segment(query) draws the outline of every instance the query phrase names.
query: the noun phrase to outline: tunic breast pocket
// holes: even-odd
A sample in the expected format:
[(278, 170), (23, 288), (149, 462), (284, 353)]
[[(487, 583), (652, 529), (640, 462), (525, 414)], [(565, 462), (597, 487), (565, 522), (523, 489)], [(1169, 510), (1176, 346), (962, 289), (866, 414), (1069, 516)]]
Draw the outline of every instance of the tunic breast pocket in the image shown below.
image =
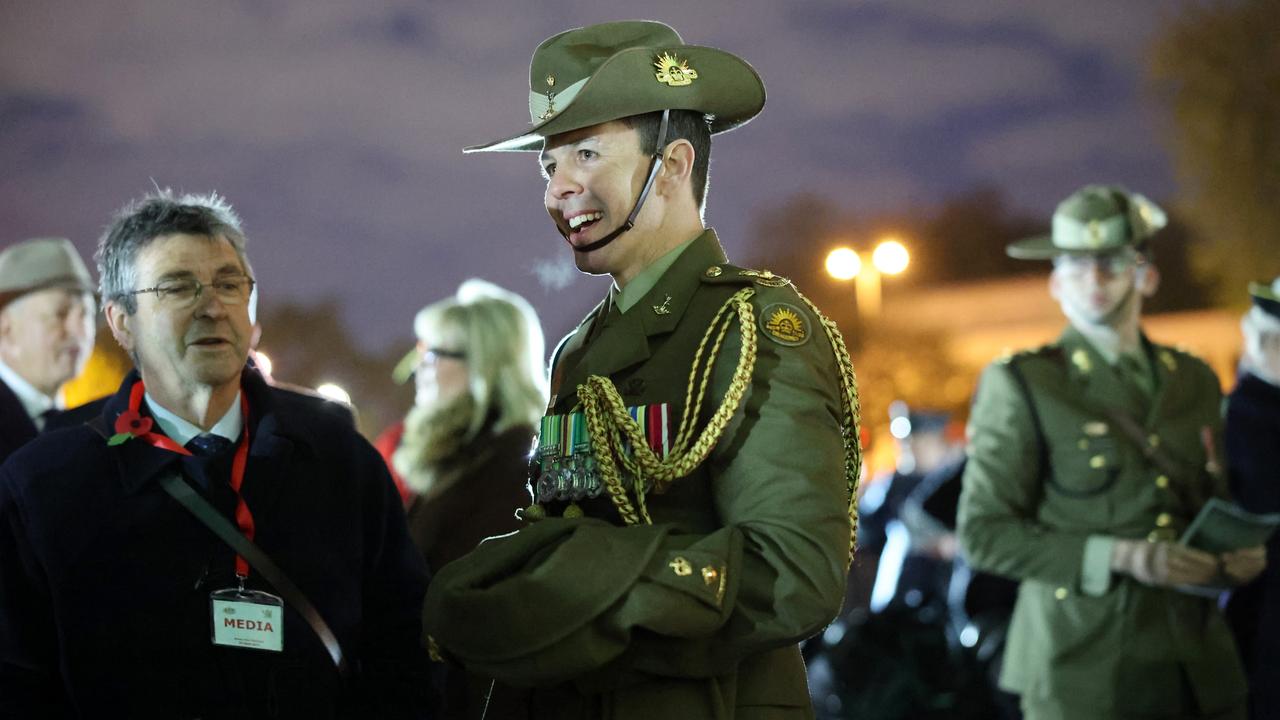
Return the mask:
[(1121, 467), (1120, 447), (1116, 438), (1108, 435), (1098, 436), (1081, 436), (1069, 446), (1062, 448), (1054, 454), (1049, 484), (1058, 494), (1068, 497), (1083, 498), (1095, 496), (1110, 490), (1120, 477)]

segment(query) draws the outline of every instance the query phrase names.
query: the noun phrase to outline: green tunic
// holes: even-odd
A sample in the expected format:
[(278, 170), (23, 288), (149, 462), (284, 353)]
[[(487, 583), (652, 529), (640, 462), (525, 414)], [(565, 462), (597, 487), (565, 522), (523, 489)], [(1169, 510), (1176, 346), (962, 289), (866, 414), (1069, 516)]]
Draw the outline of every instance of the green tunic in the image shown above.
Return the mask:
[[(1176, 539), (1209, 496), (1226, 496), (1222, 475), (1205, 470), (1213, 456), (1221, 458), (1220, 390), (1216, 376), (1202, 361), (1181, 351), (1143, 341), (1154, 378), (1148, 392), (1114, 368), (1075, 329), (1068, 329), (1056, 343), (995, 362), (984, 371), (971, 414), (968, 455), (959, 512), (959, 535), (966, 557), (975, 567), (1022, 580), (1003, 662), (1001, 686), (1035, 703), (1050, 702), (1091, 709), (1093, 717), (1140, 715), (1168, 717), (1195, 710), (1210, 715), (1241, 705), (1246, 690), (1234, 646), (1215, 601), (1175, 590), (1147, 586), (1108, 571), (1109, 548), (1098, 557), (1087, 557), (1103, 538)], [(1142, 428), (1142, 444), (1121, 430), (1112, 409), (1120, 408)], [(1181, 469), (1176, 475), (1165, 473), (1147, 455), (1154, 446)]]
[[(562, 519), (565, 502), (541, 498), (549, 517), (509, 536), (484, 542), (474, 553), (444, 568), (434, 581), (423, 613), (427, 631), (445, 652), (469, 668), (530, 691), (531, 715), (536, 718), (812, 718), (798, 641), (817, 632), (837, 614), (843, 597), (850, 534), (838, 363), (817, 319), (789, 285), (760, 285), (759, 276), (727, 264), (715, 234), (709, 229), (686, 248), (646, 295), (624, 314), (606, 300), (562, 343), (553, 360), (551, 414), (570, 413), (578, 403), (576, 388), (592, 375), (609, 377), (628, 406), (668, 403), (672, 436), (683, 409), (694, 353), (718, 310), (736, 291), (752, 286), (758, 325), (796, 311), (802, 332), (760, 331), (755, 365), (741, 405), (705, 462), (646, 501), (654, 524), (625, 527), (607, 494), (578, 501), (586, 517)], [(699, 426), (718, 408), (737, 363), (741, 339), (735, 323), (718, 355)]]

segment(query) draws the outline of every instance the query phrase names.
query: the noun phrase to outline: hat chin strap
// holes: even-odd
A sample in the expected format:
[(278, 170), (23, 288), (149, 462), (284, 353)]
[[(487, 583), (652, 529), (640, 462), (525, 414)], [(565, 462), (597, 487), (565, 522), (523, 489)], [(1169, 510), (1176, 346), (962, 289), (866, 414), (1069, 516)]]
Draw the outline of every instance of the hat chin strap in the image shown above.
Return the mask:
[[(574, 251), (578, 253), (589, 253), (607, 246), (625, 232), (632, 228), (641, 209), (656, 179), (666, 142), (669, 120), (669, 109), (664, 109), (660, 125), (656, 147), (651, 161), (647, 179), (637, 199), (633, 209), (624, 223), (612, 232), (599, 240), (579, 248), (575, 247)], [(568, 233), (561, 232), (567, 239)]]

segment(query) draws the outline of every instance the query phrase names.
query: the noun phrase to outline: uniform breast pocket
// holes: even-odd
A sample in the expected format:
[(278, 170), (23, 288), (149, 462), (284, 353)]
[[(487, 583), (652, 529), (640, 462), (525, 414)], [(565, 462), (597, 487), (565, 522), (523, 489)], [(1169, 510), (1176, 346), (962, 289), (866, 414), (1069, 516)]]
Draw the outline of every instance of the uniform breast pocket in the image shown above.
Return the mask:
[(1115, 485), (1120, 475), (1121, 467), (1120, 449), (1117, 439), (1109, 435), (1097, 436), (1083, 435), (1071, 445), (1060, 449), (1054, 455), (1049, 484), (1057, 493), (1070, 497), (1089, 497), (1103, 493)]

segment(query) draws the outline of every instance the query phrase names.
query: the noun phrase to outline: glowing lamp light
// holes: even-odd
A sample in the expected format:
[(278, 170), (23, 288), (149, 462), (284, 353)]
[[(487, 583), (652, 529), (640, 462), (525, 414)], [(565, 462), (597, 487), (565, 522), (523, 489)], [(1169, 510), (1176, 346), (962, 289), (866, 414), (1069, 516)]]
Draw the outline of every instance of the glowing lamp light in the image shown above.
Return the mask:
[(351, 404), (351, 398), (348, 392), (339, 385), (332, 383), (324, 383), (316, 388), (316, 392), (325, 397), (333, 400), (347, 404)]
[(909, 418), (905, 416), (899, 416), (892, 419), (890, 425), (890, 432), (893, 437), (900, 440), (906, 439), (911, 433), (912, 428)]
[(835, 279), (845, 281), (855, 278), (862, 269), (862, 260), (855, 251), (846, 247), (842, 247), (833, 250), (828, 254), (825, 264), (827, 272)]
[(907, 248), (899, 241), (890, 239), (880, 243), (873, 252), (872, 261), (875, 267), (882, 273), (886, 275), (895, 275), (901, 273), (907, 268), (910, 258)]

